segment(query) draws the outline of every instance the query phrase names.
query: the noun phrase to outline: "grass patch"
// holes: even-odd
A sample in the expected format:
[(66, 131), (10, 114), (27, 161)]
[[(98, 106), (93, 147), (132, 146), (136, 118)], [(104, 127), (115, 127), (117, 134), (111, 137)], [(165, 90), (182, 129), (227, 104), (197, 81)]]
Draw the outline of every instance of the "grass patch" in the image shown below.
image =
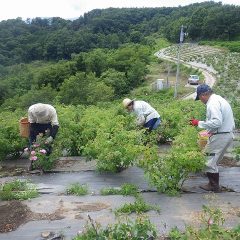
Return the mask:
[(28, 181), (14, 180), (14, 181), (3, 184), (0, 189), (0, 199), (3, 200), (24, 200), (34, 198), (38, 196), (39, 194), (36, 188), (36, 185), (32, 184)]
[(151, 210), (156, 210), (154, 211), (160, 212), (160, 208), (159, 207), (150, 205), (145, 202), (139, 195), (139, 190), (135, 185), (126, 183), (127, 184), (123, 184), (119, 189), (113, 188), (104, 188), (100, 190), (101, 195), (115, 195), (132, 196), (136, 197), (136, 199), (134, 203), (126, 203), (121, 207), (116, 209), (115, 212), (116, 215), (127, 214), (135, 213), (139, 214), (147, 212)]
[(89, 194), (88, 193), (88, 186), (85, 184), (84, 184), (75, 183), (71, 184), (69, 188), (67, 190), (67, 194), (70, 195), (75, 195), (80, 196)]
[(158, 213), (160, 212), (160, 208), (157, 206), (153, 206), (146, 203), (142, 198), (138, 197), (134, 203), (127, 203), (123, 205), (123, 206), (115, 210), (115, 214), (117, 215), (124, 214), (129, 214), (134, 213), (141, 214), (147, 212), (151, 210), (157, 211)]
[(160, 37), (154, 36), (155, 45), (154, 47), (154, 51), (157, 51), (163, 48), (169, 47), (171, 44), (167, 39)]
[(209, 46), (225, 48), (232, 52), (240, 52), (240, 41), (202, 41), (198, 44), (205, 45), (209, 45)]
[(101, 189), (100, 193), (102, 194), (100, 195), (122, 195), (126, 196), (128, 195), (133, 196), (137, 196), (138, 192), (138, 188), (135, 185), (126, 183), (127, 184), (123, 184), (120, 189), (112, 188), (105, 188)]

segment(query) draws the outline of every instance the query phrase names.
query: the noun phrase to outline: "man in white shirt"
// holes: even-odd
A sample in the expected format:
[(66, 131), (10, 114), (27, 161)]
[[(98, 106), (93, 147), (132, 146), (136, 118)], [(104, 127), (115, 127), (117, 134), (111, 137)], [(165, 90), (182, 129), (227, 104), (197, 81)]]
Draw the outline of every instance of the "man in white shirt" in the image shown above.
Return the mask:
[(47, 130), (50, 132), (48, 139), (47, 137), (46, 142), (48, 144), (52, 143), (58, 131), (59, 125), (58, 119), (56, 111), (54, 107), (48, 104), (37, 103), (29, 107), (28, 112), (28, 120), (30, 124), (30, 135), (29, 137), (30, 145), (32, 145), (32, 143), (36, 141), (36, 138), (39, 133), (43, 133), (44, 135)]
[(159, 113), (154, 109), (151, 105), (144, 101), (140, 101), (132, 100), (128, 98), (125, 98), (122, 103), (123, 103), (123, 106), (130, 112), (134, 112), (137, 116), (137, 125), (142, 126), (148, 129), (148, 131), (152, 131), (152, 130), (157, 128), (160, 125), (161, 121)]
[(205, 150), (207, 157), (206, 168), (206, 172), (209, 182), (207, 185), (200, 186), (203, 190), (218, 192), (220, 191), (219, 180), (219, 172), (217, 164), (221, 161), (228, 147), (232, 144), (233, 138), (233, 132), (235, 125), (233, 114), (230, 104), (226, 100), (220, 96), (213, 93), (212, 89), (206, 84), (202, 84), (197, 87), (197, 96), (195, 100), (201, 100), (202, 103), (206, 104), (206, 121), (200, 121), (196, 119), (191, 119), (191, 125), (208, 130), (210, 136), (207, 144), (204, 150)]

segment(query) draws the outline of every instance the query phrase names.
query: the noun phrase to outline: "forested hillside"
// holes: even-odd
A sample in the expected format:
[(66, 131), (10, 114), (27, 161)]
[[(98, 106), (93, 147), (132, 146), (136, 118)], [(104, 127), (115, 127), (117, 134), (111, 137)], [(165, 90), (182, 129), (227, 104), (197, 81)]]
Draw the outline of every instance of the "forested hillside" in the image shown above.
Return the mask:
[[(103, 10), (96, 9), (73, 21), (57, 18), (43, 19), (39, 18), (29, 19), (26, 22), (19, 18), (0, 22), (0, 105), (14, 109), (21, 107), (25, 107), (44, 98), (47, 103), (55, 101), (67, 104), (94, 104), (100, 101), (108, 101), (120, 97), (144, 82), (144, 78), (147, 72), (147, 66), (150, 62), (154, 52), (158, 48), (157, 41), (160, 37), (164, 38), (173, 43), (178, 43), (180, 25), (187, 25), (188, 36), (185, 41), (212, 40), (231, 40), (238, 39), (240, 35), (240, 7), (211, 2), (207, 2), (175, 8), (151, 8), (117, 9), (111, 8)], [(232, 50), (240, 49), (233, 46), (235, 42), (231, 43)], [(81, 94), (81, 98), (76, 97)]]
[(220, 3), (208, 2), (204, 2), (176, 8), (143, 8), (117, 9), (111, 8), (103, 10), (96, 9), (73, 21), (58, 18), (42, 19), (41, 18), (29, 19), (25, 22), (21, 18), (10, 20), (0, 22), (0, 65), (6, 66), (24, 62), (28, 63), (35, 60), (53, 60), (70, 59), (72, 54), (89, 51), (95, 48), (101, 48), (114, 49), (118, 48), (121, 44), (130, 42), (144, 44), (149, 46), (153, 44), (154, 39), (144, 38), (155, 33), (162, 36), (175, 43), (178, 41), (179, 31), (181, 24), (187, 26), (188, 38), (189, 41), (208, 40), (226, 40), (230, 41), (235, 40), (239, 37), (240, 31), (240, 7), (232, 5), (223, 5)]

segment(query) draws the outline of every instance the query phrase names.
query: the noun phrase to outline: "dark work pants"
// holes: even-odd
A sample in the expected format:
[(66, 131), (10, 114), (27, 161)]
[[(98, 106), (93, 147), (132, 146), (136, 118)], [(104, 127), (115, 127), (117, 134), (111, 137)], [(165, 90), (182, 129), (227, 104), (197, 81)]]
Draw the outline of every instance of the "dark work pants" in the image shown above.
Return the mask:
[(159, 121), (157, 126), (161, 124), (160, 123), (161, 119), (159, 118), (154, 118), (150, 120), (144, 124), (144, 127), (149, 129), (147, 130), (150, 132), (151, 132), (155, 126), (156, 122)]
[(30, 123), (30, 134), (29, 139), (30, 147), (36, 140), (36, 138), (39, 133), (43, 133), (44, 136), (46, 134), (46, 130), (49, 130), (50, 134), (52, 131), (52, 127), (51, 123), (44, 124), (36, 123)]

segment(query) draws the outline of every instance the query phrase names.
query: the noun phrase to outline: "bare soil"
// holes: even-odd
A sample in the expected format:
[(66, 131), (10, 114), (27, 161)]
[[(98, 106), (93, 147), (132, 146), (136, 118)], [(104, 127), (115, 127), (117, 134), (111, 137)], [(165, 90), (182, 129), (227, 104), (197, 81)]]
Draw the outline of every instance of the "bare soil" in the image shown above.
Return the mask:
[(4, 177), (8, 177), (15, 176), (23, 175), (27, 174), (27, 170), (23, 168), (19, 167), (20, 168), (12, 167), (0, 167), (0, 178)]
[(67, 158), (62, 158), (57, 161), (56, 162), (54, 169), (50, 170), (54, 172), (69, 171), (73, 172), (84, 171), (94, 171), (96, 168), (96, 161), (92, 160), (90, 161), (86, 161), (85, 158), (79, 157), (65, 157)]
[(58, 208), (55, 212), (50, 214), (48, 213), (35, 213), (31, 211), (29, 207), (20, 201), (10, 201), (5, 204), (0, 206), (0, 233), (9, 232), (16, 230), (19, 226), (29, 221), (49, 220), (50, 221), (59, 220), (63, 219), (68, 216), (72, 215), (76, 219), (82, 219), (81, 213), (84, 212), (99, 211), (105, 209), (109, 207), (109, 205), (98, 202), (96, 203), (90, 203), (88, 204), (80, 202), (73, 202), (74, 207), (75, 208), (71, 209), (64, 207), (62, 201)]
[(223, 167), (240, 167), (239, 162), (233, 158), (225, 156), (224, 156), (222, 160), (220, 161), (219, 165)]
[(29, 212), (29, 210), (27, 206), (23, 204), (19, 201), (12, 201), (4, 205), (0, 206), (0, 233), (9, 232), (14, 230), (17, 228), (27, 220)]
[(14, 201), (16, 200), (8, 202), (4, 205), (0, 206), (0, 233), (9, 232), (16, 230), (19, 226), (29, 221), (40, 220), (59, 220), (64, 218), (64, 216), (63, 216), (57, 212), (56, 212), (52, 214), (47, 214), (33, 213), (29, 208), (29, 207), (24, 204), (20, 201)]

